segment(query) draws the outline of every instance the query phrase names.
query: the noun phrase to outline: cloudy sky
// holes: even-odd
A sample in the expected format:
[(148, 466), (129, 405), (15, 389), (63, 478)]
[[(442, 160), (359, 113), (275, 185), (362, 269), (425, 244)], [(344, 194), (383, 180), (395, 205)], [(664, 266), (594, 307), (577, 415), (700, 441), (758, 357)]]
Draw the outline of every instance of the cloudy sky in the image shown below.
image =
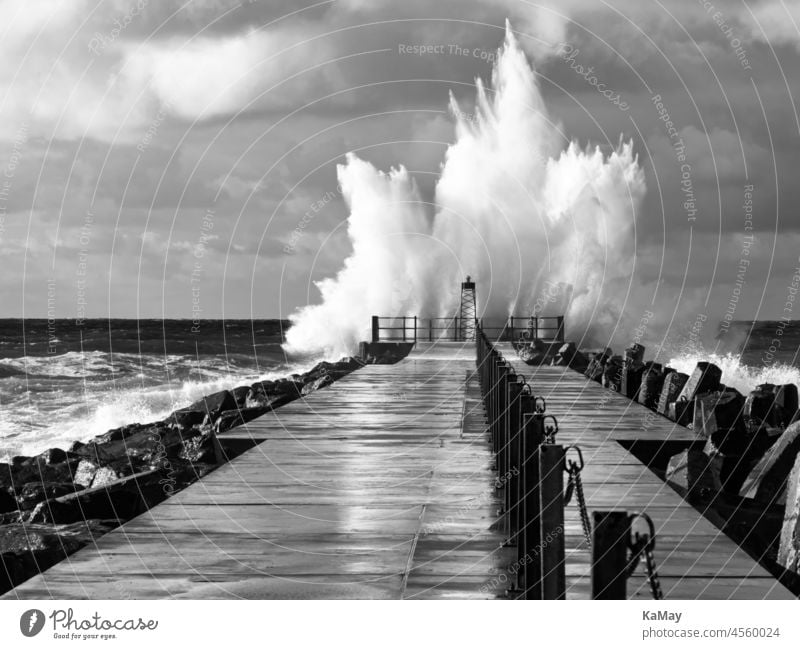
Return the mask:
[[(493, 53), (502, 42), (506, 18), (536, 67), (545, 99), (567, 137), (611, 151), (621, 136), (631, 140), (646, 172), (647, 194), (636, 220), (637, 281), (659, 287), (665, 298), (680, 295), (716, 320), (737, 294), (736, 319), (781, 317), (800, 253), (800, 4), (787, 0), (540, 0), (268, 0), (0, 0), (0, 252), (3, 264), (0, 297), (3, 317), (124, 317), (190, 317), (199, 304), (204, 317), (282, 317), (318, 298), (313, 281), (336, 273), (348, 253), (345, 207), (337, 191), (336, 166), (350, 150), (383, 169), (403, 163), (429, 199), (446, 148), (455, 136), (446, 101), (451, 90), (468, 111), (475, 94), (474, 77), (489, 78)], [(744, 209), (747, 186), (752, 186), (752, 215)], [(746, 247), (749, 264), (743, 275), (739, 265)]]

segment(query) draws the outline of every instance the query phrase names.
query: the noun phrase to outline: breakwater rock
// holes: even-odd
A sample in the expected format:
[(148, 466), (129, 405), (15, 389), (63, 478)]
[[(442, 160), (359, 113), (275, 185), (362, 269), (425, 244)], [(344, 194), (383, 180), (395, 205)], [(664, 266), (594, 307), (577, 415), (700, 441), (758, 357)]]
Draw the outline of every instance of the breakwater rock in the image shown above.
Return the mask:
[(0, 465), (0, 556), (4, 569), (0, 569), (0, 594), (57, 562), (100, 535), (141, 513), (210, 472), (233, 454), (222, 447), (216, 435), (324, 387), (362, 366), (361, 359), (346, 358), (334, 363), (321, 362), (308, 371), (273, 381), (261, 381), (208, 395), (190, 405), (173, 412), (163, 420), (145, 424), (135, 423), (110, 430), (86, 442), (74, 442), (68, 449), (52, 448), (32, 457), (18, 456)]
[[(700, 361), (690, 375), (682, 374), (653, 361), (643, 362), (645, 348), (635, 344), (620, 357), (607, 350), (586, 354), (589, 359), (584, 375), (609, 389), (623, 394), (673, 421), (694, 431), (698, 442), (671, 458), (661, 470), (666, 481), (704, 512), (753, 554), (786, 570), (797, 571), (800, 552), (800, 536), (797, 532), (797, 475), (800, 462), (800, 415), (797, 385), (762, 384), (745, 396), (724, 384), (721, 369), (710, 362)], [(793, 590), (800, 584), (796, 574), (792, 579)]]

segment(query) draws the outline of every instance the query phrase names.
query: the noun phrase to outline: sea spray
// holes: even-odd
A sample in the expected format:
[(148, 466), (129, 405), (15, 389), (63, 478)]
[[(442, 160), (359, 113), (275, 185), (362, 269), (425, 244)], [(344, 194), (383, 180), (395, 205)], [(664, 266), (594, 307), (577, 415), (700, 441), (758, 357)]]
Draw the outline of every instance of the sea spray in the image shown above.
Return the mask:
[(722, 371), (722, 382), (726, 385), (734, 388), (745, 395), (761, 384), (767, 383), (776, 385), (793, 384), (800, 386), (800, 369), (787, 364), (777, 363), (765, 366), (752, 366), (744, 364), (738, 354), (730, 353), (723, 354), (709, 353), (696, 354), (684, 353), (671, 358), (667, 364), (682, 373), (691, 374), (699, 361), (706, 361), (717, 365)]
[(531, 314), (547, 291), (546, 314), (565, 314), (571, 333), (581, 345), (594, 333), (604, 336), (631, 329), (640, 316), (626, 314), (626, 298), (632, 285), (635, 216), (645, 190), (644, 174), (630, 144), (621, 142), (609, 155), (569, 141), (547, 111), (537, 79), (509, 27), (495, 63), (490, 89), (478, 78), (476, 104), (469, 120), (452, 96), (449, 105), (455, 121), (455, 142), (448, 148), (436, 192), (436, 212), (428, 214), (412, 179), (402, 166), (384, 174), (351, 153), (337, 171), (349, 211), (348, 233), (353, 249), (336, 276), (317, 283), (322, 303), (305, 307), (294, 313), (285, 348), (289, 353), (321, 353), (331, 359), (353, 352), (359, 340), (367, 338), (370, 315), (451, 316), (457, 307), (457, 285), (468, 273), (478, 280), (479, 316), (502, 319), (511, 314)]

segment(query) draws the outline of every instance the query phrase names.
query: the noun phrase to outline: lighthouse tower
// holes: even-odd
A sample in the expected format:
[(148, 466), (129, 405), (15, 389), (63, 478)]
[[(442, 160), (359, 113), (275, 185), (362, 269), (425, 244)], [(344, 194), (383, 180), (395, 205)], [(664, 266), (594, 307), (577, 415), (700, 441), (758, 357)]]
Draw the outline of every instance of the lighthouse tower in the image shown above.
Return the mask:
[(475, 284), (468, 275), (466, 281), (461, 283), (461, 294), (459, 314), (459, 339), (466, 341), (475, 339), (475, 325), (477, 313), (476, 306), (476, 295)]

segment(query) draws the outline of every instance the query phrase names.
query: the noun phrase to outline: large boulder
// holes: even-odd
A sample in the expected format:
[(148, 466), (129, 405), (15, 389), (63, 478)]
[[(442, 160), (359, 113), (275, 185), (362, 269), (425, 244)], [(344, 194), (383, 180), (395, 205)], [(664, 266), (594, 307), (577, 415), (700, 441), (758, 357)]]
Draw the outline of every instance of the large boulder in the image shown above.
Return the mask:
[(359, 343), (359, 350), (358, 359), (361, 364), (393, 364), (400, 361), (409, 354), (415, 343), (413, 342), (369, 342), (363, 341)]
[(620, 391), (627, 397), (634, 400), (638, 399), (642, 378), (645, 368), (643, 364), (634, 361), (626, 360), (623, 366), (621, 374), (621, 384)]
[(743, 414), (745, 401), (744, 396), (732, 387), (726, 387), (721, 397), (714, 405), (714, 419), (715, 427), (719, 429), (726, 429), (744, 430), (745, 426)]
[(703, 361), (700, 361), (685, 383), (677, 400), (692, 401), (696, 396), (700, 394), (718, 391), (720, 389), (721, 375), (721, 369), (712, 363)]
[(41, 501), (71, 493), (76, 490), (76, 486), (72, 483), (32, 482), (26, 484), (18, 491), (16, 499), (20, 510), (28, 510), (33, 508)]
[(222, 412), (215, 423), (215, 430), (219, 433), (229, 430), (237, 426), (244, 424), (261, 416), (271, 409), (268, 407), (257, 407), (245, 408)]
[(208, 395), (189, 405), (177, 411), (178, 413), (191, 412), (199, 412), (208, 415), (213, 421), (223, 411), (237, 408), (236, 400), (233, 394), (229, 390), (225, 390)]
[(768, 435), (764, 428), (754, 432), (744, 428), (721, 429), (717, 428), (707, 440), (705, 452), (711, 456), (718, 456), (721, 462), (721, 476), (723, 487), (727, 492), (735, 494), (739, 493), (745, 480), (753, 468), (773, 442), (774, 438)]
[(610, 348), (605, 350), (596, 352), (588, 351), (585, 355), (588, 360), (588, 364), (584, 374), (588, 379), (598, 382), (602, 382), (602, 378), (604, 366), (612, 356)]
[(58, 463), (48, 463), (48, 458), (41, 456), (27, 458), (22, 462), (0, 465), (0, 491), (6, 491), (12, 494), (22, 488), (25, 484), (34, 482), (47, 483), (66, 483), (73, 482), (73, 474), (81, 458), (70, 453), (66, 460)]
[[(103, 434), (93, 438), (92, 442), (99, 444), (115, 441), (122, 441), (133, 435), (149, 429), (154, 425), (146, 424), (134, 423), (110, 430)], [(85, 443), (81, 448), (86, 447)]]
[(547, 363), (547, 347), (541, 340), (534, 339), (530, 341), (520, 344), (517, 348), (517, 353), (521, 360), (527, 364), (532, 365), (539, 365)]
[(301, 390), (301, 394), (305, 396), (317, 390), (327, 386), (334, 382), (334, 378), (329, 374), (323, 374), (316, 378), (305, 384)]
[(666, 473), (666, 481), (678, 489), (680, 493), (689, 497), (713, 495), (722, 489), (719, 463), (702, 451), (692, 449), (688, 449), (670, 458)]
[(666, 416), (669, 412), (670, 405), (676, 401), (684, 386), (688, 379), (687, 375), (677, 372), (671, 372), (664, 377), (662, 389), (657, 408), (658, 413)]
[(621, 356), (612, 356), (606, 363), (603, 368), (602, 381), (602, 385), (608, 389), (618, 392), (621, 392), (622, 374), (623, 365)]
[(791, 470), (800, 451), (800, 421), (787, 428), (765, 453), (750, 472), (741, 489), (741, 495), (771, 504), (784, 502), (787, 479)]
[(581, 373), (585, 372), (589, 364), (588, 360), (577, 348), (574, 342), (568, 342), (563, 344), (558, 348), (557, 352), (552, 361), (553, 366), (569, 367)]
[(28, 523), (43, 524), (66, 524), (91, 519), (128, 520), (166, 497), (159, 482), (163, 474), (160, 470), (150, 470), (136, 474), (99, 486), (90, 488), (40, 502), (33, 510), (27, 520)]
[(793, 385), (785, 385), (761, 384), (747, 396), (744, 409), (744, 415), (747, 425), (754, 429), (763, 426), (778, 429), (782, 429), (789, 425), (797, 408), (797, 388)]
[(241, 408), (245, 407), (246, 398), (252, 386), (245, 385), (243, 386), (239, 386), (235, 388), (230, 391), (234, 399), (237, 408)]
[(781, 532), (777, 559), (778, 563), (787, 569), (796, 573), (800, 573), (800, 454), (797, 458), (787, 480), (784, 519)]
[(738, 392), (732, 389), (726, 389), (719, 391), (697, 395), (692, 408), (693, 423), (692, 428), (699, 437), (706, 439), (718, 428), (730, 429), (735, 428), (743, 400)]
[(664, 375), (662, 367), (659, 363), (650, 362), (645, 365), (640, 384), (640, 387), (637, 398), (639, 403), (651, 409), (656, 409), (664, 381)]
[(625, 361), (640, 365), (643, 361), (645, 351), (645, 347), (638, 343), (633, 343), (630, 347), (625, 349), (624, 354)]
[(246, 409), (252, 409), (259, 408), (265, 411), (276, 408), (289, 402), (299, 397), (304, 386), (304, 383), (282, 380), (284, 381), (269, 381), (259, 382), (252, 385), (246, 397), (244, 407)]

